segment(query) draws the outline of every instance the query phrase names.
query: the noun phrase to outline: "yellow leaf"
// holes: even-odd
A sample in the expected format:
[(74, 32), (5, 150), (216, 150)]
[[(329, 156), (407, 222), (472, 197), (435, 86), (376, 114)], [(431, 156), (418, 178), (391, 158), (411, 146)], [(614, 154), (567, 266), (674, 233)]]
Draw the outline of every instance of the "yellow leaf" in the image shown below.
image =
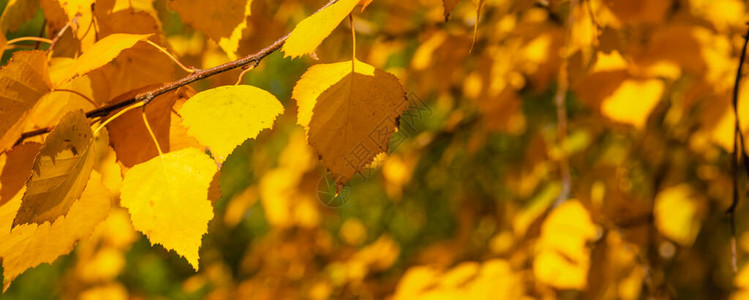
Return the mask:
[(612, 120), (632, 125), (639, 129), (643, 129), (651, 112), (660, 100), (664, 89), (664, 85), (662, 81), (657, 79), (643, 80), (638, 80), (628, 79), (623, 82), (610, 96), (604, 99), (601, 105), (601, 112), (606, 116)]
[(668, 188), (658, 193), (655, 200), (654, 214), (656, 227), (663, 235), (677, 243), (686, 246), (690, 246), (694, 241), (700, 229), (700, 221), (697, 215), (699, 210), (698, 204), (699, 200), (694, 198), (694, 192), (687, 183)]
[(42, 224), (46, 222), (52, 222), (59, 217), (67, 214), (74, 201), (81, 195), (90, 176), (95, 160), (93, 142), (93, 134), (84, 113), (80, 110), (66, 114), (58, 125), (51, 132), (46, 139), (33, 163), (31, 176), (26, 183), (26, 191), (23, 197), (21, 206), (14, 220), (13, 226), (30, 223)]
[(121, 190), (121, 205), (128, 209), (135, 229), (145, 234), (152, 244), (161, 244), (167, 249), (174, 250), (186, 259), (197, 270), (202, 235), (207, 232), (207, 224), (213, 217), (213, 209), (208, 197), (209, 184), (217, 170), (216, 163), (198, 149), (187, 148), (165, 154), (161, 157), (156, 157), (144, 163), (136, 165), (125, 174)]
[(512, 227), (516, 236), (520, 237), (525, 235), (528, 227), (540, 217), (554, 201), (561, 190), (561, 186), (557, 183), (552, 183), (543, 188), (536, 196), (529, 200), (525, 206), (521, 211), (514, 215), (512, 222)]
[[(710, 136), (711, 141), (720, 146), (727, 151), (732, 151), (733, 147), (734, 139), (735, 114), (732, 106), (728, 105), (711, 131)], [(741, 129), (744, 134), (746, 135), (749, 128), (749, 93), (745, 92), (749, 87), (749, 80), (742, 80), (740, 83), (740, 90), (738, 102), (738, 111)], [(724, 101), (728, 102), (728, 98)]]
[(29, 112), (43, 95), (49, 91), (51, 86), (48, 74), (47, 59), (46, 52), (40, 51), (20, 51), (14, 53), (8, 64), (0, 69), (0, 152), (13, 146), (22, 133)]
[(34, 159), (39, 152), (41, 144), (32, 142), (19, 145), (14, 147), (0, 158), (0, 169), (3, 171), (0, 174), (0, 205), (2, 205), (11, 199), (23, 188), (26, 181), (31, 174), (32, 166)]
[[(308, 129), (308, 143), (317, 151), (326, 167), (331, 171), (339, 186), (344, 184), (373, 160), (378, 153), (387, 151), (388, 143), (396, 127), (396, 119), (408, 106), (405, 92), (395, 76), (360, 62), (356, 62), (356, 72), (351, 72), (352, 61), (335, 64), (316, 65), (303, 75), (295, 87), (293, 94), (297, 101), (299, 108), (298, 123)], [(344, 72), (348, 63), (348, 75)], [(305, 90), (311, 86), (315, 89)]]
[(533, 262), (533, 273), (537, 280), (560, 289), (584, 289), (587, 284), (587, 275), (590, 263), (590, 251), (585, 244), (596, 236), (596, 229), (586, 209), (577, 200), (568, 200), (554, 209), (542, 224), (541, 235), (537, 244), (539, 251)]
[(248, 139), (254, 138), (264, 129), (271, 128), (276, 117), (284, 111), (283, 107), (275, 96), (266, 91), (256, 87), (245, 85), (223, 86), (198, 93), (187, 101), (179, 112), (183, 118), (183, 124), (188, 128), (188, 132), (197, 138), (201, 143), (209, 148), (217, 161), (223, 162), (230, 153), (239, 145)]
[(85, 52), (96, 42), (97, 34), (88, 34), (89, 28), (93, 29), (94, 18), (92, 8), (95, 0), (68, 0), (64, 1), (52, 0), (41, 0), (41, 4), (42, 10), (45, 14), (45, 19), (51, 28), (51, 32), (57, 32), (64, 26), (69, 23), (72, 33), (80, 46), (80, 50)]
[(354, 8), (359, 2), (359, 0), (340, 0), (305, 19), (298, 24), (290, 34), (282, 47), (285, 57), (295, 58), (303, 55), (312, 53), (322, 42)]
[(174, 1), (169, 1), (169, 7), (178, 12), (182, 20), (197, 30), (204, 33), (218, 44), (232, 60), (236, 58), (236, 53), (239, 42), (242, 36), (242, 32), (247, 26), (246, 19), (251, 13), (252, 0), (219, 0), (215, 1), (195, 0), (176, 0)]
[(76, 76), (82, 75), (99, 68), (105, 65), (114, 59), (124, 50), (131, 48), (139, 41), (147, 39), (152, 34), (125, 34), (120, 33), (116, 34), (112, 34), (98, 41), (80, 56), (76, 60), (72, 67), (71, 73), (62, 81), (66, 81)]
[(11, 232), (11, 221), (13, 215), (20, 205), (20, 194), (14, 199), (0, 207), (0, 241), (0, 257), (3, 263), (4, 274), (3, 291), (8, 288), (12, 280), (26, 270), (43, 263), (51, 263), (58, 257), (71, 251), (76, 242), (89, 236), (100, 222), (106, 218), (111, 206), (111, 201), (108, 191), (102, 186), (100, 175), (94, 170), (79, 200), (75, 201), (66, 216), (57, 219), (53, 222), (46, 222), (42, 225), (32, 224), (26, 224), (15, 227)]
[(39, 6), (39, 0), (9, 0), (7, 3), (0, 17), (0, 35), (4, 35), (8, 31), (17, 31), (22, 23), (32, 18), (37, 11)]
[[(41, 98), (38, 103), (31, 112), (26, 126), (26, 130), (31, 130), (35, 129), (55, 126), (66, 113), (79, 110), (88, 111), (97, 108), (81, 95), (85, 96), (94, 101), (94, 93), (91, 86), (91, 78), (88, 76), (80, 76), (55, 88), (74, 91), (79, 93), (58, 90), (50, 92)], [(63, 77), (67, 75), (70, 67), (75, 60), (71, 58), (55, 57), (49, 61), (49, 75), (52, 82), (57, 82)]]
[(567, 55), (570, 56), (577, 51), (581, 52), (583, 60), (583, 64), (587, 65), (592, 58), (596, 47), (598, 44), (598, 31), (591, 17), (590, 6), (583, 3), (573, 6), (573, 11), (571, 15), (571, 33), (569, 36), (569, 47), (567, 50)]

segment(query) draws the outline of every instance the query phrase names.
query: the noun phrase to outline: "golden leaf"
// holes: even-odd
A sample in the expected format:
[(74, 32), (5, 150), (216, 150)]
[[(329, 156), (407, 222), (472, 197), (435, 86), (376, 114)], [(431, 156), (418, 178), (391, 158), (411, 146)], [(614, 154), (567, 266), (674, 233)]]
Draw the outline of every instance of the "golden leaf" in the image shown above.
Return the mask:
[(202, 152), (192, 147), (165, 154), (133, 167), (125, 175), (121, 190), (121, 205), (128, 209), (135, 229), (145, 234), (152, 244), (161, 244), (167, 249), (174, 250), (186, 259), (197, 270), (202, 235), (207, 232), (208, 223), (213, 217), (213, 208), (208, 198), (208, 190), (217, 168), (215, 162)]
[(4, 159), (6, 160), (2, 165), (0, 176), (0, 206), (14, 197), (23, 187), (31, 174), (33, 162), (41, 147), (41, 144), (32, 142), (15, 146), (9, 151), (4, 154), (4, 157), (0, 158), (0, 163)]
[(339, 0), (339, 1), (305, 19), (299, 23), (289, 35), (282, 48), (285, 57), (295, 58), (307, 54), (311, 54), (322, 42), (354, 8), (359, 2), (359, 0)]
[(654, 215), (656, 228), (665, 236), (683, 246), (690, 246), (694, 241), (699, 231), (701, 223), (698, 215), (700, 201), (694, 196), (694, 192), (688, 184), (681, 184), (661, 191), (656, 195), (654, 210)]
[(9, 63), (0, 69), (0, 152), (12, 147), (22, 133), (28, 113), (43, 95), (49, 91), (51, 86), (48, 74), (46, 52), (40, 51), (20, 51), (14, 53)]
[(596, 229), (586, 209), (577, 200), (567, 200), (552, 211), (542, 225), (540, 238), (537, 245), (540, 250), (533, 263), (533, 272), (537, 280), (560, 289), (584, 289), (587, 285), (587, 276), (590, 263), (590, 250), (586, 247), (586, 243), (595, 237)]
[(601, 112), (612, 120), (633, 125), (639, 129), (643, 129), (650, 114), (660, 100), (664, 89), (664, 84), (660, 79), (638, 80), (628, 79), (623, 82), (610, 96), (604, 99), (601, 105)]
[(37, 11), (39, 6), (39, 0), (11, 0), (7, 2), (0, 18), (0, 35), (4, 35), (8, 31), (17, 31), (22, 23), (32, 18)]
[(82, 193), (91, 173), (94, 163), (93, 134), (83, 111), (69, 112), (48, 136), (33, 163), (31, 176), (26, 183), (26, 191), (22, 200), (21, 206), (14, 220), (13, 226), (30, 223), (42, 224), (46, 222), (52, 222), (59, 217), (67, 214), (73, 203)]
[[(388, 143), (396, 127), (396, 119), (408, 106), (405, 92), (395, 76), (357, 61), (355, 72), (351, 72), (350, 67), (348, 74), (336, 81), (344, 69), (345, 64), (352, 66), (352, 61), (342, 63), (316, 66), (303, 75), (295, 87), (293, 94), (299, 106), (299, 124), (308, 128), (308, 142), (318, 153), (326, 167), (332, 172), (337, 184), (343, 185), (372, 161), (378, 153), (387, 151)], [(318, 86), (315, 90), (303, 92), (305, 87)]]
[(239, 41), (242, 37), (242, 32), (247, 26), (246, 19), (251, 13), (252, 0), (220, 0), (216, 1), (196, 0), (174, 0), (169, 2), (169, 7), (177, 11), (184, 22), (190, 25), (197, 30), (204, 33), (221, 47), (231, 59), (236, 59), (236, 52), (239, 45)]
[(85, 189), (78, 200), (73, 203), (67, 215), (57, 219), (53, 222), (46, 222), (40, 225), (34, 224), (24, 224), (11, 229), (12, 218), (21, 203), (20, 193), (14, 199), (0, 207), (0, 239), (4, 242), (0, 244), (0, 257), (3, 263), (4, 274), (3, 291), (7, 290), (12, 280), (26, 270), (43, 263), (51, 263), (58, 257), (71, 251), (76, 242), (89, 236), (94, 230), (97, 224), (106, 218), (111, 206), (111, 200), (108, 192), (101, 183), (101, 176), (95, 170), (89, 179)]
[(266, 91), (256, 87), (245, 85), (223, 86), (198, 93), (185, 103), (180, 111), (183, 119), (183, 124), (188, 128), (188, 132), (197, 138), (201, 143), (209, 148), (217, 161), (223, 162), (234, 149), (248, 139), (254, 138), (264, 129), (271, 128), (276, 117), (284, 111), (283, 107), (275, 96)]

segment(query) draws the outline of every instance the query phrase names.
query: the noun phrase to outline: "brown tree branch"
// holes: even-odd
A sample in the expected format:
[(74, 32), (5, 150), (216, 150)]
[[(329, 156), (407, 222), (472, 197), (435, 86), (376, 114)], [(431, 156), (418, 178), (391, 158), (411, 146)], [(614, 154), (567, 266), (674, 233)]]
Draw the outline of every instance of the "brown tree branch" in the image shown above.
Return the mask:
[(737, 235), (735, 217), (735, 211), (739, 201), (738, 177), (739, 173), (739, 157), (742, 158), (745, 171), (749, 177), (749, 158), (745, 150), (743, 133), (741, 129), (738, 108), (738, 101), (740, 82), (742, 74), (743, 66), (746, 55), (747, 46), (749, 43), (749, 28), (744, 36), (744, 41), (735, 80), (733, 92), (732, 105), (735, 119), (734, 126), (734, 142), (732, 156), (732, 170), (733, 196), (732, 203), (726, 213), (728, 214), (730, 219), (731, 236), (732, 266), (734, 273), (738, 273), (738, 268), (736, 244)]
[[(155, 97), (202, 79), (221, 73), (238, 68), (247, 66), (254, 63), (254, 67), (258, 65), (262, 59), (281, 48), (291, 33), (288, 33), (277, 40), (270, 45), (257, 52), (231, 62), (207, 69), (199, 69), (183, 78), (163, 85), (157, 88), (147, 91), (138, 94), (132, 98), (124, 101), (108, 105), (86, 112), (86, 118), (102, 117), (122, 108), (138, 102), (150, 103)], [(50, 132), (53, 128), (49, 127), (35, 130), (23, 133), (16, 144), (22, 143), (24, 139)], [(339, 0), (331, 0), (314, 13), (316, 13), (324, 9), (337, 2)]]

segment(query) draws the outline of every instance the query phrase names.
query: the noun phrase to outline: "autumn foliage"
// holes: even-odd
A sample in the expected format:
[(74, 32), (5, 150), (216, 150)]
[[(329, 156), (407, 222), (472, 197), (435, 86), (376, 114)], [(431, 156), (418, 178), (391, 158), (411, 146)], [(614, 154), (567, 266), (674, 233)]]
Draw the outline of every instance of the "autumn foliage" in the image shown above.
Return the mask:
[(0, 18), (2, 61), (0, 72), (0, 257), (4, 297), (107, 299), (147, 298), (270, 299), (640, 299), (749, 297), (747, 194), (749, 167), (743, 138), (749, 131), (749, 82), (740, 67), (746, 46), (747, 6), (739, 0), (181, 0), (5, 0)]

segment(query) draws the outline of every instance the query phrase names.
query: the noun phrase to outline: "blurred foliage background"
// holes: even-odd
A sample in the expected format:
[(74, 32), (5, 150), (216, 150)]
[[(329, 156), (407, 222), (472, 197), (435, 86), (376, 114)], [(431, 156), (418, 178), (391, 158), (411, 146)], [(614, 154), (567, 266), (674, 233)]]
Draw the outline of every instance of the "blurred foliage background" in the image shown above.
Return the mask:
[[(487, 0), (478, 15), (476, 3), (460, 1), (446, 22), (441, 0), (375, 1), (362, 13), (354, 13), (358, 59), (397, 75), (409, 93), (412, 108), (402, 117), (388, 155), (382, 155), (336, 197), (329, 176), (306, 143), (304, 130), (296, 124), (296, 104), (290, 97), (294, 84), (309, 65), (347, 60), (351, 52), (350, 26), (345, 21), (318, 49), (317, 58), (290, 59), (274, 52), (242, 81), (269, 91), (282, 101), (287, 111), (271, 129), (236, 149), (220, 169), (221, 198), (214, 203), (215, 214), (200, 250), (200, 271), (195, 273), (185, 260), (133, 231), (127, 211), (116, 208), (90, 239), (80, 242), (73, 253), (23, 273), (0, 298), (7, 299), (457, 299), (696, 299), (741, 298), (749, 296), (749, 271), (744, 267), (749, 247), (746, 219), (748, 206), (742, 201), (737, 213), (738, 274), (732, 271), (731, 229), (726, 211), (731, 202), (733, 123), (730, 99), (747, 19), (743, 0)], [(255, 0), (237, 52), (240, 57), (267, 46), (326, 1), (301, 0), (286, 1)], [(152, 2), (169, 48), (184, 64), (206, 68), (231, 60), (217, 44), (183, 22), (165, 0)], [(41, 11), (6, 38), (39, 35), (46, 24)], [(230, 71), (196, 83), (196, 90), (234, 83), (240, 71)], [(744, 131), (749, 128), (749, 98), (741, 93), (739, 110)], [(556, 98), (561, 97), (567, 124), (560, 140)], [(745, 194), (747, 178), (739, 174), (742, 199)], [(568, 163), (570, 184), (565, 187), (563, 165)], [(479, 21), (472, 51), (473, 26)]]

